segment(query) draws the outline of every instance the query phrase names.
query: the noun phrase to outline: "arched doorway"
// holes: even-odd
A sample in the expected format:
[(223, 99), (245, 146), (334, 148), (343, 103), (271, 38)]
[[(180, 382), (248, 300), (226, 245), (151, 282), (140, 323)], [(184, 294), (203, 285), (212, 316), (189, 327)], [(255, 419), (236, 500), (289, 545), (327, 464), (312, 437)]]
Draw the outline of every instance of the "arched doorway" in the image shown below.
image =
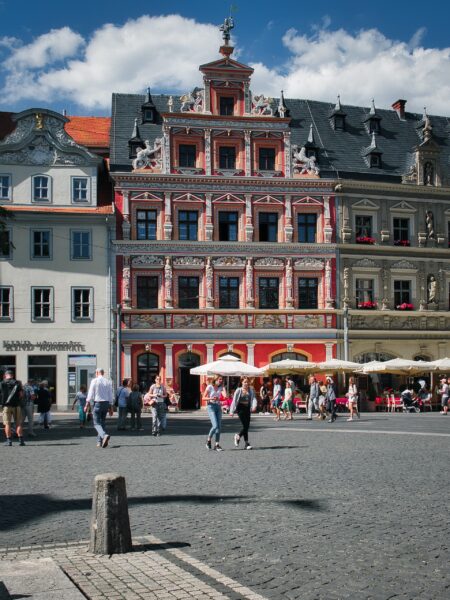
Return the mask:
[(200, 358), (198, 355), (191, 352), (187, 352), (178, 357), (178, 362), (180, 390), (180, 408), (183, 410), (195, 410), (200, 408), (200, 378), (196, 375), (191, 375), (190, 370), (192, 368), (200, 365)]
[(160, 370), (159, 365), (159, 357), (155, 354), (147, 352), (139, 355), (137, 360), (138, 382), (141, 391), (146, 392), (154, 381)]

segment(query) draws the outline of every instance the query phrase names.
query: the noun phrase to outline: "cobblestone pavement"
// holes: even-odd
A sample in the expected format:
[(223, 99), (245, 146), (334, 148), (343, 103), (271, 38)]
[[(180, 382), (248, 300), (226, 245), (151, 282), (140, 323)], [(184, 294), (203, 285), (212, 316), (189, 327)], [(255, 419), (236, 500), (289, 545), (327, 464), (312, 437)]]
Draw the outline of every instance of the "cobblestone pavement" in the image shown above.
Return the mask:
[[(87, 539), (93, 478), (97, 473), (115, 471), (126, 476), (133, 536), (154, 535), (171, 547), (157, 555), (196, 576), (200, 567), (213, 570), (204, 582), (228, 598), (246, 598), (217, 583), (220, 573), (269, 599), (412, 599), (447, 600), (450, 596), (449, 551), (450, 530), (448, 457), (450, 448), (450, 418), (438, 415), (369, 414), (350, 424), (343, 417), (333, 424), (305, 421), (304, 417), (288, 422), (275, 423), (270, 417), (254, 417), (251, 427), (252, 452), (234, 448), (232, 439), (238, 425), (237, 419), (224, 418), (223, 453), (208, 452), (204, 445), (209, 420), (198, 415), (169, 415), (169, 433), (159, 439), (148, 436), (150, 420), (146, 419), (144, 433), (127, 432), (113, 435), (109, 449), (96, 449), (93, 430), (79, 432), (75, 418), (57, 417), (54, 427), (24, 447), (1, 448), (0, 546), (30, 546), (37, 544), (73, 541)], [(4, 560), (18, 555), (4, 549), (0, 554)]]

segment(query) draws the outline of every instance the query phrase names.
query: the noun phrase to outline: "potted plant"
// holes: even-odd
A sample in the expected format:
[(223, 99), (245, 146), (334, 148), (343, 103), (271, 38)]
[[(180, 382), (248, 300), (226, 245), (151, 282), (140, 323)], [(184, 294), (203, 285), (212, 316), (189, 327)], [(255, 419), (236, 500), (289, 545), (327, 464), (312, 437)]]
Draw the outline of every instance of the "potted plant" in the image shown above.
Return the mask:
[(395, 246), (409, 247), (410, 245), (410, 241), (408, 240), (395, 240), (394, 243)]
[(401, 304), (396, 306), (396, 309), (404, 311), (413, 310), (414, 308), (413, 304), (407, 303), (405, 302)]
[(375, 238), (368, 236), (357, 236), (356, 239), (356, 243), (361, 244), (375, 244)]
[(366, 302), (361, 302), (357, 304), (357, 308), (360, 309), (369, 310), (378, 308), (377, 307), (377, 303), (372, 301), (364, 301)]

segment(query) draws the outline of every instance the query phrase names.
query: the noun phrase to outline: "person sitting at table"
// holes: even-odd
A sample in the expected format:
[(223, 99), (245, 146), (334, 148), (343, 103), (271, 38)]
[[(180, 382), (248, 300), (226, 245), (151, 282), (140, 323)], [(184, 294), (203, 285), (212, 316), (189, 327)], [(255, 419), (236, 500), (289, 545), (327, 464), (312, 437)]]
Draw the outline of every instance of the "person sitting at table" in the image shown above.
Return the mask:
[(400, 397), (402, 401), (408, 412), (416, 412), (412, 409), (417, 409), (417, 400), (415, 399), (415, 395), (412, 386), (407, 385), (401, 393)]

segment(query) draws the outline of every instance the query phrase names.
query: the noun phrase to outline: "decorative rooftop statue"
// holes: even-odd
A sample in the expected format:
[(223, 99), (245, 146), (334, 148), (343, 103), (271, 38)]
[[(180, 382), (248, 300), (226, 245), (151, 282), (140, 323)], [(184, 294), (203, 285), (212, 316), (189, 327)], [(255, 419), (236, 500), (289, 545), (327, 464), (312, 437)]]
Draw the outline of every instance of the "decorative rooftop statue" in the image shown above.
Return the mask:
[(251, 114), (257, 116), (273, 116), (273, 109), (271, 105), (273, 100), (271, 97), (265, 97), (262, 93), (260, 96), (256, 95), (252, 97), (252, 103)]
[(232, 17), (231, 16), (226, 18), (225, 18), (224, 22), (220, 27), (225, 45), (228, 45), (230, 40), (230, 32), (234, 27), (234, 21)]
[(180, 100), (182, 103), (180, 110), (182, 112), (202, 112), (203, 108), (203, 100), (204, 90), (198, 90), (193, 92), (189, 92), (180, 97)]
[(134, 170), (144, 168), (150, 166), (153, 161), (156, 168), (161, 168), (162, 162), (162, 138), (156, 138), (154, 142), (153, 148), (151, 148), (150, 143), (147, 139), (145, 142), (145, 148), (138, 148), (136, 152), (136, 158), (132, 161), (132, 165)]
[(319, 167), (316, 163), (316, 157), (312, 156), (308, 157), (306, 154), (306, 150), (304, 146), (299, 150), (298, 145), (293, 145), (292, 148), (293, 165), (294, 173), (306, 174), (307, 173), (312, 174), (319, 175), (320, 171)]

